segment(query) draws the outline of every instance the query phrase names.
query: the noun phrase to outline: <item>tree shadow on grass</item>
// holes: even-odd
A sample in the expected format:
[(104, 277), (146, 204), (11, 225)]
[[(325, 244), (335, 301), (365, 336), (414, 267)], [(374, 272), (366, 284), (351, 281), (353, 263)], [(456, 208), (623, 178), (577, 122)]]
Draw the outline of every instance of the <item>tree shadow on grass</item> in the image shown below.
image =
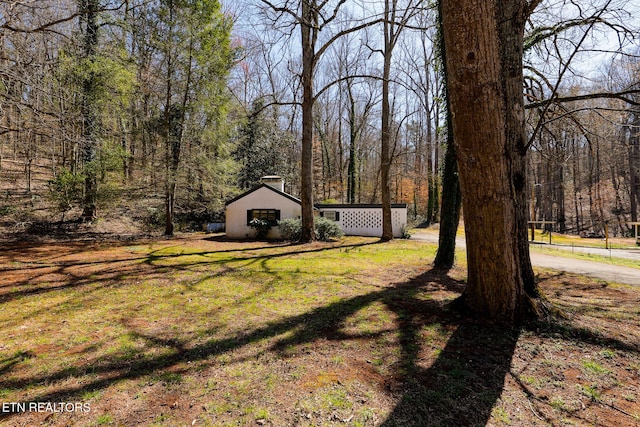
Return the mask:
[[(222, 276), (235, 270), (234, 265), (238, 264), (244, 267), (283, 257), (325, 252), (338, 249), (347, 251), (357, 248), (377, 244), (372, 242), (349, 244), (330, 244), (311, 249), (305, 248), (295, 243), (283, 243), (267, 246), (255, 246), (230, 249), (191, 252), (165, 253), (166, 247), (141, 255), (135, 254), (124, 258), (114, 259), (102, 259), (90, 261), (78, 260), (54, 262), (50, 261), (35, 261), (29, 264), (29, 275), (24, 279), (0, 284), (0, 305), (22, 297), (62, 291), (93, 285), (94, 289), (109, 286), (120, 286), (125, 283), (120, 277), (134, 274), (142, 279), (145, 275), (160, 274), (180, 270), (185, 271), (200, 268), (220, 268), (204, 278), (207, 279)], [(46, 278), (54, 275), (67, 276), (66, 283), (51, 286)], [(187, 257), (202, 257), (197, 261), (189, 261), (186, 265), (164, 263)], [(87, 275), (73, 272), (75, 269), (90, 268), (94, 271)], [(0, 267), (0, 275), (4, 273), (12, 273), (16, 271), (13, 267)], [(281, 252), (273, 254), (260, 254), (264, 250), (271, 250), (281, 247)], [(214, 259), (209, 257), (228, 253), (230, 256)], [(138, 265), (143, 265), (149, 268), (144, 272)], [(11, 258), (6, 261), (7, 265), (17, 260)], [(23, 256), (33, 256), (33, 253), (26, 252)]]
[(34, 356), (31, 352), (25, 351), (20, 351), (11, 356), (0, 358), (0, 376), (5, 374), (11, 370), (13, 366), (14, 366), (26, 359), (32, 358)]
[(393, 411), (382, 426), (485, 426), (491, 415), (493, 409), (503, 390), (505, 378), (510, 370), (511, 362), (519, 334), (517, 329), (478, 325), (466, 320), (461, 321), (434, 363), (430, 366), (426, 367), (420, 365), (415, 349), (419, 348), (419, 342), (415, 334), (416, 330), (407, 319), (401, 327), (404, 355), (405, 373), (402, 377), (401, 397)]
[[(510, 372), (511, 361), (520, 331), (516, 329), (485, 326), (463, 318), (448, 309), (448, 300), (430, 298), (431, 294), (439, 290), (460, 293), (463, 287), (462, 283), (433, 271), (429, 271), (409, 281), (319, 307), (304, 313), (268, 323), (240, 335), (214, 339), (195, 345), (138, 331), (130, 325), (131, 334), (144, 340), (147, 347), (134, 355), (119, 357), (113, 354), (92, 361), (91, 366), (68, 366), (26, 378), (0, 380), (0, 387), (10, 390), (23, 390), (57, 382), (64, 383), (53, 391), (31, 396), (31, 401), (78, 401), (84, 393), (108, 388), (121, 381), (141, 378), (150, 375), (161, 375), (168, 370), (179, 368), (180, 372), (189, 373), (188, 362), (205, 361), (267, 340), (268, 351), (285, 354), (289, 348), (307, 344), (323, 339), (336, 341), (362, 338), (366, 339), (375, 338), (370, 334), (353, 335), (344, 331), (348, 319), (360, 310), (376, 303), (382, 303), (395, 314), (400, 356), (399, 364), (393, 366), (395, 387), (391, 391), (397, 399), (397, 404), (382, 425), (389, 426), (485, 425), (490, 418), (492, 411), (502, 392), (506, 375)], [(453, 332), (444, 348), (438, 351), (435, 362), (429, 365), (431, 357), (424, 355), (423, 329), (435, 324), (444, 325)], [(10, 359), (3, 367), (7, 374), (15, 364)], [(72, 377), (83, 377), (81, 381), (63, 382)], [(0, 413), (0, 420), (16, 415)]]
[[(416, 299), (416, 295), (424, 291), (420, 284), (437, 282), (443, 279), (427, 273), (409, 282), (383, 288), (378, 291), (357, 296), (322, 306), (305, 313), (269, 323), (238, 336), (210, 340), (194, 346), (176, 340), (161, 338), (131, 328), (131, 334), (144, 340), (147, 346), (135, 355), (126, 357), (113, 354), (92, 361), (91, 366), (69, 366), (26, 378), (5, 378), (0, 384), (2, 388), (16, 391), (64, 381), (71, 377), (84, 377), (83, 381), (78, 381), (32, 397), (31, 401), (45, 402), (50, 401), (73, 401), (81, 398), (84, 393), (107, 388), (120, 381), (140, 378), (149, 375), (157, 375), (169, 369), (184, 368), (187, 362), (202, 361), (240, 349), (270, 339), (269, 350), (280, 354), (293, 346), (303, 345), (321, 339), (334, 341), (373, 337), (365, 333), (354, 336), (343, 331), (347, 319), (358, 311), (376, 302), (383, 303), (399, 314), (407, 312), (411, 316), (419, 311), (421, 316), (427, 312), (426, 318), (436, 321), (444, 321), (444, 303), (428, 302)], [(410, 366), (413, 349), (420, 346), (415, 328), (420, 326), (401, 322), (402, 345), (406, 361)], [(448, 283), (439, 284), (444, 287), (450, 286), (459, 290), (460, 284), (448, 278)], [(0, 414), (1, 420), (14, 414)]]
[[(372, 337), (366, 334), (356, 336), (344, 332), (345, 321), (358, 311), (376, 302), (386, 305), (397, 317), (401, 359), (394, 376), (400, 387), (395, 391), (400, 393), (399, 403), (384, 425), (434, 425), (433, 420), (445, 425), (450, 424), (465, 425), (465, 420), (486, 421), (501, 390), (515, 344), (517, 333), (499, 331), (470, 324), (448, 310), (446, 301), (435, 301), (425, 297), (425, 292), (438, 288), (460, 293), (461, 283), (433, 272), (427, 272), (411, 281), (323, 306), (297, 316), (293, 316), (249, 331), (244, 335), (214, 340), (192, 347), (170, 339), (163, 339), (134, 331), (131, 334), (144, 339), (149, 349), (158, 348), (167, 349), (161, 354), (152, 352), (140, 353), (137, 357), (121, 358), (114, 355), (97, 361), (90, 369), (92, 379), (60, 390), (35, 396), (32, 401), (69, 401), (79, 398), (83, 393), (106, 388), (119, 381), (160, 374), (185, 362), (203, 360), (233, 351), (267, 339), (273, 339), (270, 350), (279, 353), (286, 353), (287, 349), (323, 339), (336, 341)], [(434, 323), (445, 324), (456, 328), (453, 335), (435, 363), (429, 368), (420, 367), (421, 328)], [(7, 389), (17, 389), (60, 381), (82, 373), (82, 367), (72, 366), (50, 373), (26, 379), (4, 381), (2, 386)], [(0, 419), (12, 416), (0, 413)]]

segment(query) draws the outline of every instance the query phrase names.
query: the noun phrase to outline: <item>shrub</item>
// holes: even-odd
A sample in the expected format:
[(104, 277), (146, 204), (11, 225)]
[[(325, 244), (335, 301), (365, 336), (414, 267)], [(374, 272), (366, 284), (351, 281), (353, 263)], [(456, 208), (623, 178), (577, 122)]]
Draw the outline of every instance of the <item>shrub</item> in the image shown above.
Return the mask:
[(74, 204), (80, 205), (82, 200), (84, 176), (73, 172), (66, 168), (60, 168), (57, 172), (53, 180), (48, 182), (50, 200), (54, 202), (57, 209), (62, 215), (61, 222), (63, 222), (65, 214), (73, 208)]
[(402, 233), (401, 238), (404, 239), (409, 239), (411, 238), (411, 234), (410, 229), (407, 225), (404, 225), (402, 229)]
[(322, 217), (318, 217), (320, 218), (315, 218), (314, 225), (315, 230), (318, 240), (325, 241), (329, 241), (334, 238), (338, 238), (344, 235), (344, 234), (340, 227), (336, 222), (329, 219)]
[(250, 221), (248, 225), (252, 228), (256, 230), (256, 239), (265, 239), (268, 233), (272, 226), (268, 221), (261, 219), (255, 218)]
[(289, 219), (284, 219), (279, 222), (280, 231), (281, 235), (284, 240), (295, 241), (299, 241), (301, 234), (301, 220), (297, 218), (287, 218)]
[[(314, 227), (317, 238), (321, 241), (329, 241), (332, 239), (341, 237), (344, 234), (337, 223), (324, 217), (316, 217), (314, 220)], [(302, 230), (301, 219), (297, 218), (283, 219), (279, 223), (281, 235), (283, 239), (291, 241), (296, 241), (300, 239)]]

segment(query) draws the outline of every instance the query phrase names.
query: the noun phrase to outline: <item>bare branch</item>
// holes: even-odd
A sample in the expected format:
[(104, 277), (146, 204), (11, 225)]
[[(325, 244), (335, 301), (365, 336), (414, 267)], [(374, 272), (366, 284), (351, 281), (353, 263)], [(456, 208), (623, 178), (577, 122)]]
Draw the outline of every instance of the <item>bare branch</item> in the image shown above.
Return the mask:
[(375, 20), (366, 22), (357, 26), (341, 31), (336, 34), (332, 37), (320, 47), (316, 53), (314, 58), (314, 62), (317, 63), (319, 59), (332, 44), (338, 39), (348, 34), (359, 31), (363, 29), (380, 23), (385, 20), (381, 18)]
[(302, 24), (303, 22), (303, 18), (297, 14), (290, 8), (286, 6), (277, 6), (268, 0), (259, 0), (275, 12), (286, 14), (290, 15), (297, 23)]
[(530, 103), (525, 106), (525, 109), (531, 109), (549, 105), (550, 104), (557, 104), (569, 102), (574, 102), (593, 99), (600, 99), (604, 98), (611, 99), (619, 99), (631, 105), (640, 106), (640, 102), (634, 100), (626, 96), (627, 95), (640, 94), (640, 89), (635, 90), (630, 90), (619, 92), (607, 92), (595, 93), (565, 97), (557, 97), (549, 99)]
[[(25, 27), (20, 27), (14, 26), (7, 22), (0, 25), (0, 29), (5, 29), (5, 30), (17, 33), (35, 33), (47, 31), (51, 31), (51, 28), (63, 23), (71, 21), (80, 16), (84, 15), (85, 11), (79, 11), (68, 15), (48, 22), (38, 26), (29, 28)], [(113, 11), (119, 11), (126, 4), (125, 0), (118, 5), (110, 8), (106, 7), (100, 9), (100, 12)]]
[(542, 41), (558, 35), (572, 28), (585, 26), (588, 25), (590, 29), (596, 24), (600, 23), (618, 32), (629, 32), (629, 30), (601, 18), (601, 14), (587, 18), (578, 18), (561, 22), (553, 26), (535, 28), (531, 33), (525, 36), (524, 50), (527, 51)]
[[(553, 99), (557, 97), (557, 91), (564, 75), (568, 69), (573, 59), (578, 52), (580, 47), (586, 39), (595, 24), (607, 9), (612, 0), (608, 0), (606, 4), (593, 18), (593, 19), (576, 45), (576, 47), (569, 57), (560, 74), (554, 87), (550, 98)], [(535, 126), (533, 131), (525, 148), (529, 148), (533, 142), (540, 128), (544, 116), (551, 104), (552, 103), (547, 103), (544, 107), (537, 125)]]
[(366, 75), (355, 75), (345, 76), (334, 80), (329, 83), (319, 90), (314, 97), (314, 101), (316, 100), (324, 93), (329, 89), (337, 84), (341, 83), (341, 82), (350, 80), (358, 78), (368, 79), (381, 80), (379, 76), (364, 74)]

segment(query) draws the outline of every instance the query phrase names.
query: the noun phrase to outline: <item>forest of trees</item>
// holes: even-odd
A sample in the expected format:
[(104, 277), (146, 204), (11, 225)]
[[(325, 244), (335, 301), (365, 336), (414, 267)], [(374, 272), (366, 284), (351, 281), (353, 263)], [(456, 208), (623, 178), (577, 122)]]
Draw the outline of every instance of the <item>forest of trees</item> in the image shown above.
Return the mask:
[[(309, 193), (313, 202), (333, 200), (348, 203), (406, 202), (418, 224), (439, 222), (442, 174), (447, 140), (446, 103), (437, 4), (418, 0), (383, 0), (376, 2), (250, 0), (219, 4), (217, 0), (0, 0), (0, 166), (1, 212), (9, 212), (15, 196), (46, 192), (58, 214), (94, 220), (121, 200), (135, 198), (154, 200), (149, 211), (159, 214), (158, 226), (170, 235), (177, 217), (206, 221), (221, 220), (225, 201), (256, 184), (262, 175), (278, 174), (286, 178), (286, 191), (297, 196)], [(528, 211), (537, 220), (555, 221), (554, 230), (571, 233), (601, 233), (607, 221), (613, 234), (629, 234), (640, 209), (640, 44), (637, 6), (628, 0), (594, 0), (579, 4), (563, 0), (525, 2), (533, 8), (526, 22), (523, 47)], [(302, 189), (310, 176), (311, 192)], [(38, 176), (48, 185), (39, 188)]]
[[(158, 198), (167, 235), (173, 232), (174, 211), (202, 213), (214, 212), (222, 207), (223, 200), (236, 186), (234, 163), (231, 157), (234, 124), (227, 122), (230, 105), (227, 78), (236, 60), (237, 47), (231, 44), (232, 21), (216, 0), (194, 1), (173, 0), (159, 1), (125, 1), (77, 0), (71, 1), (2, 1), (1, 66), (2, 142), (0, 146), (3, 170), (24, 171), (24, 189), (2, 184), (8, 195), (17, 191), (32, 192), (31, 170), (49, 170), (51, 195), (62, 214), (80, 205), (83, 219), (93, 220), (100, 215), (100, 209), (132, 196)], [(11, 175), (3, 174), (3, 180), (11, 179)]]

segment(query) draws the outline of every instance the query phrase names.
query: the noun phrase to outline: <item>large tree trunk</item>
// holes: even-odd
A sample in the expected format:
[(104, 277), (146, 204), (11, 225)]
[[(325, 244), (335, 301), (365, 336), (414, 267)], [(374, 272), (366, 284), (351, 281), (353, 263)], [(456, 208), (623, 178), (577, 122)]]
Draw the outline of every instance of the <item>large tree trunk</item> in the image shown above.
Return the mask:
[(506, 321), (514, 321), (532, 313), (532, 297), (538, 297), (527, 242), (527, 224), (525, 162), (526, 147), (524, 131), (522, 56), (523, 37), (527, 3), (522, 0), (442, 0), (443, 33), (445, 45), (447, 77), (465, 221), (468, 264), (468, 284), (461, 301), (471, 313), (481, 318)]
[(316, 13), (309, 0), (302, 0), (302, 15), (303, 21), (300, 26), (302, 41), (302, 86), (303, 90), (302, 113), (301, 182), (301, 211), (302, 221), (301, 242), (309, 242), (315, 240), (313, 212), (313, 107), (314, 103), (313, 84), (313, 71), (315, 64), (315, 31), (312, 27), (316, 21), (314, 17)]
[[(395, 35), (392, 22), (390, 22), (391, 7), (390, 0), (386, 0), (385, 5), (384, 36), (384, 52), (382, 86), (382, 109), (381, 114), (382, 118), (381, 129), (381, 162), (380, 166), (381, 188), (382, 214), (382, 233), (381, 240), (388, 241), (393, 239), (391, 208), (390, 174), (391, 166), (391, 125), (392, 119), (390, 105), (390, 77), (392, 53), (395, 41)], [(395, 11), (395, 2), (393, 5)]]
[[(95, 164), (97, 157), (97, 139), (98, 119), (96, 111), (96, 89), (97, 83), (94, 71), (89, 71), (83, 81), (83, 88), (81, 110), (83, 121), (83, 160), (85, 167), (85, 183), (82, 218), (91, 221), (97, 219), (97, 203), (98, 195), (97, 168)], [(92, 63), (95, 59), (96, 50), (98, 46), (98, 24), (97, 20), (98, 6), (97, 0), (81, 0), (79, 4), (80, 11), (83, 15), (81, 21), (84, 25), (84, 38), (83, 42), (84, 56), (88, 63)]]
[(446, 54), (442, 36), (442, 2), (438, 3), (438, 24), (440, 28), (438, 39), (440, 61), (444, 69), (442, 73), (443, 87), (446, 104), (446, 119), (447, 135), (442, 182), (442, 200), (441, 207), (438, 249), (434, 261), (434, 268), (448, 271), (453, 267), (455, 260), (456, 236), (459, 223), (461, 207), (461, 198), (454, 141), (451, 110), (447, 81), (446, 62)]

